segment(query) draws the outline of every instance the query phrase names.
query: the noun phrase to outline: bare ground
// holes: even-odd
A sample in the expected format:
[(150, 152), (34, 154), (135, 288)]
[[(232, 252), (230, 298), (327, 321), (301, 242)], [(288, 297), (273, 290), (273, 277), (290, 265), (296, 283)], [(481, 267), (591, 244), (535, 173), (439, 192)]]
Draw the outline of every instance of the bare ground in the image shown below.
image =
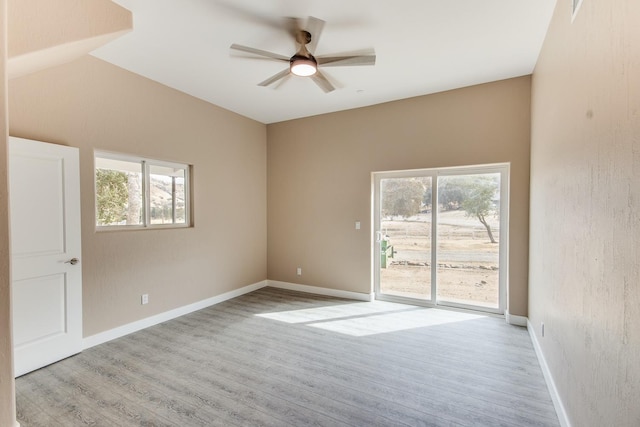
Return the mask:
[[(498, 307), (498, 244), (490, 243), (486, 230), (475, 218), (468, 218), (464, 212), (455, 211), (439, 213), (438, 258), (437, 264), (438, 282), (437, 291), (439, 300), (493, 307)], [(382, 293), (405, 296), (423, 299), (430, 299), (431, 263), (431, 229), (430, 214), (422, 214), (408, 219), (386, 220), (382, 222), (382, 229), (389, 237), (389, 244), (393, 246), (396, 252), (393, 258), (388, 259), (387, 268), (382, 268), (380, 279)], [(498, 219), (493, 219), (492, 229), (495, 239), (499, 239)]]

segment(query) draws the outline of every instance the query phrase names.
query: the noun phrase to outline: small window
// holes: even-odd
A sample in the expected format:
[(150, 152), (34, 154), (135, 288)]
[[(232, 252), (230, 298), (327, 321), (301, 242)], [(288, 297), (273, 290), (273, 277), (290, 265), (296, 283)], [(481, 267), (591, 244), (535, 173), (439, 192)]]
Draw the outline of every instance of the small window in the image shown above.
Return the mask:
[(95, 152), (96, 225), (98, 229), (161, 227), (184, 227), (190, 225), (189, 203), (189, 165), (103, 152)]

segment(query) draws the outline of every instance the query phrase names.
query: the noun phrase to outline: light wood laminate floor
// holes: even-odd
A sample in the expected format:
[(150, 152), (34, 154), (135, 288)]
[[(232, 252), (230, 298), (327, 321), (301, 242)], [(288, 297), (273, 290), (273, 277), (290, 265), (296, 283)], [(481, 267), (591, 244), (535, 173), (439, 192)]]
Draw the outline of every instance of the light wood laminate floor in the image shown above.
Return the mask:
[(526, 329), (506, 324), (502, 318), (383, 302), (358, 302), (266, 288), (86, 350), (78, 355), (16, 379), (18, 417), (22, 427), (43, 426), (483, 426), (558, 426), (558, 420)]

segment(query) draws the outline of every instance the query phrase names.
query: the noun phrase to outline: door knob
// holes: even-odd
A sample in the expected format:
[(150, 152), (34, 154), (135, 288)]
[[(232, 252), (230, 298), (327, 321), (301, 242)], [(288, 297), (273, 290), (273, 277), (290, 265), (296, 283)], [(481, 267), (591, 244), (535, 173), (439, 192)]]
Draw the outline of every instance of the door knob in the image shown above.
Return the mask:
[(71, 259), (67, 261), (64, 262), (67, 263), (68, 263), (72, 265), (76, 265), (79, 261), (79, 259), (74, 257), (74, 258)]

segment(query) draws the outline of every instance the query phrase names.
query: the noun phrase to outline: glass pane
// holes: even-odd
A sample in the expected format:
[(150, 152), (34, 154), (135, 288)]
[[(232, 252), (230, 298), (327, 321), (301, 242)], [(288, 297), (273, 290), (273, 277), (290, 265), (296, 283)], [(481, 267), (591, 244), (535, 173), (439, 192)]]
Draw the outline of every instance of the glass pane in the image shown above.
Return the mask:
[(186, 224), (185, 209), (185, 169), (181, 168), (175, 168), (153, 165), (149, 165), (150, 177), (150, 224)]
[(499, 308), (499, 249), (500, 173), (445, 176), (438, 178), (438, 206), (437, 287), (438, 301), (444, 301), (495, 308)]
[(431, 177), (412, 177), (410, 178), (400, 178), (382, 179), (380, 183), (381, 223), (381, 230), (383, 237), (381, 244), (380, 292), (384, 294), (431, 300), (431, 191), (432, 187)]
[(142, 167), (141, 163), (95, 157), (96, 202), (96, 225), (101, 226), (111, 226), (138, 225), (142, 224)]

